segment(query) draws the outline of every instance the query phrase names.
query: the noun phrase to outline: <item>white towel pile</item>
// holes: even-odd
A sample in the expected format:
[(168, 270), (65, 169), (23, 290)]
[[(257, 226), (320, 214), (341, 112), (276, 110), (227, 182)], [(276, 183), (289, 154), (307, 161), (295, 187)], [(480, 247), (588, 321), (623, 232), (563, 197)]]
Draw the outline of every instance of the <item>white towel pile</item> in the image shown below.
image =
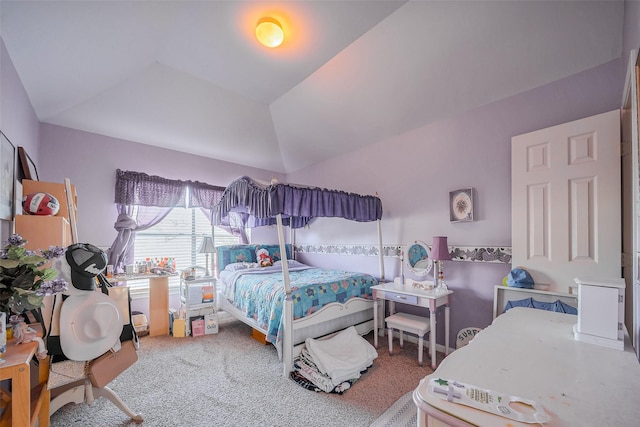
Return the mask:
[[(308, 356), (313, 363), (300, 371), (306, 377), (315, 377), (314, 383), (326, 391), (328, 387), (328, 378), (334, 388), (345, 381), (359, 378), (362, 372), (372, 365), (373, 361), (378, 355), (374, 347), (359, 335), (355, 327), (351, 326), (328, 339), (313, 339), (309, 338), (305, 341), (306, 349), (302, 356)], [(317, 368), (320, 375), (313, 375), (313, 371), (309, 369), (313, 364)], [(317, 380), (323, 378), (322, 382)]]

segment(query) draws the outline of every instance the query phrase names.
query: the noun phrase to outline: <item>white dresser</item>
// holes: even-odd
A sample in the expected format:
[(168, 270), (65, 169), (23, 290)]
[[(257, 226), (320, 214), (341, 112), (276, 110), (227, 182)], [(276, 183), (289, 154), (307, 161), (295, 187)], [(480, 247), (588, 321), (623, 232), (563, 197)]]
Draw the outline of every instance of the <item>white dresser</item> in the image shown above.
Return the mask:
[(578, 286), (579, 302), (577, 323), (574, 328), (574, 337), (579, 340), (620, 350), (624, 350), (624, 308), (625, 282), (623, 278), (613, 279), (596, 279), (592, 278), (584, 279), (576, 278), (575, 281)]
[(418, 408), (418, 426), (505, 426), (522, 427), (532, 425), (515, 421), (442, 399), (428, 392), (427, 383), (431, 378), (452, 380), (482, 388), (535, 401), (542, 406), (551, 419), (544, 427), (592, 426), (637, 426), (640, 421), (640, 407), (637, 403), (640, 395), (640, 366), (626, 334), (624, 351), (574, 340), (573, 328), (578, 316), (520, 307), (509, 310), (481, 332), (466, 346), (454, 352), (444, 359), (436, 371), (422, 380), (414, 392), (414, 401)]

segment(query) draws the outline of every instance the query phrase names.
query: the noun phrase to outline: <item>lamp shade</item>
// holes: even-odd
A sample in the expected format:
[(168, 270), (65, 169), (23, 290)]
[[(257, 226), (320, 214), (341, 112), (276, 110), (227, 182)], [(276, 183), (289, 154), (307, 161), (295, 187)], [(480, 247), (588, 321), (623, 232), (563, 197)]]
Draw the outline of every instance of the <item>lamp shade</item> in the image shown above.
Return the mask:
[(433, 260), (439, 261), (452, 260), (448, 249), (447, 237), (443, 236), (437, 236), (433, 238), (433, 242), (430, 257)]
[(199, 251), (199, 253), (211, 253), (215, 252), (215, 249), (213, 240), (211, 236), (205, 236), (201, 244)]

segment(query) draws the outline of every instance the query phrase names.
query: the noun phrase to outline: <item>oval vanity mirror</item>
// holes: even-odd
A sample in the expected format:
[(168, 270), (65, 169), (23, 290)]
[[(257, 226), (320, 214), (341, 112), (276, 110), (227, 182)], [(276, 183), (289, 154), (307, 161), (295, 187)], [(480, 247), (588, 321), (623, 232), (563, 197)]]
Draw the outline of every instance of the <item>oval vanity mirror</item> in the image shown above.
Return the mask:
[(432, 267), (432, 263), (429, 257), (429, 250), (425, 242), (416, 241), (408, 247), (406, 261), (410, 271), (419, 276), (424, 276), (428, 274)]

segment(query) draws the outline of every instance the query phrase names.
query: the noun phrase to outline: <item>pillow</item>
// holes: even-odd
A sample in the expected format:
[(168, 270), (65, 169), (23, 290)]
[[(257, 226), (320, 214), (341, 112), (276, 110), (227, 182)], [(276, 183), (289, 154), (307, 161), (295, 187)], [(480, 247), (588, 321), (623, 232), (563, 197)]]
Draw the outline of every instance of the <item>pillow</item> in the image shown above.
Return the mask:
[(218, 267), (219, 271), (224, 270), (227, 264), (249, 262), (247, 263), (256, 262), (255, 247), (254, 245), (228, 245), (226, 246), (220, 246), (216, 248), (217, 253)]
[(226, 265), (224, 269), (224, 270), (232, 272), (243, 269), (247, 269), (248, 268), (250, 264), (248, 263), (240, 262), (236, 262), (238, 263), (231, 263)]

